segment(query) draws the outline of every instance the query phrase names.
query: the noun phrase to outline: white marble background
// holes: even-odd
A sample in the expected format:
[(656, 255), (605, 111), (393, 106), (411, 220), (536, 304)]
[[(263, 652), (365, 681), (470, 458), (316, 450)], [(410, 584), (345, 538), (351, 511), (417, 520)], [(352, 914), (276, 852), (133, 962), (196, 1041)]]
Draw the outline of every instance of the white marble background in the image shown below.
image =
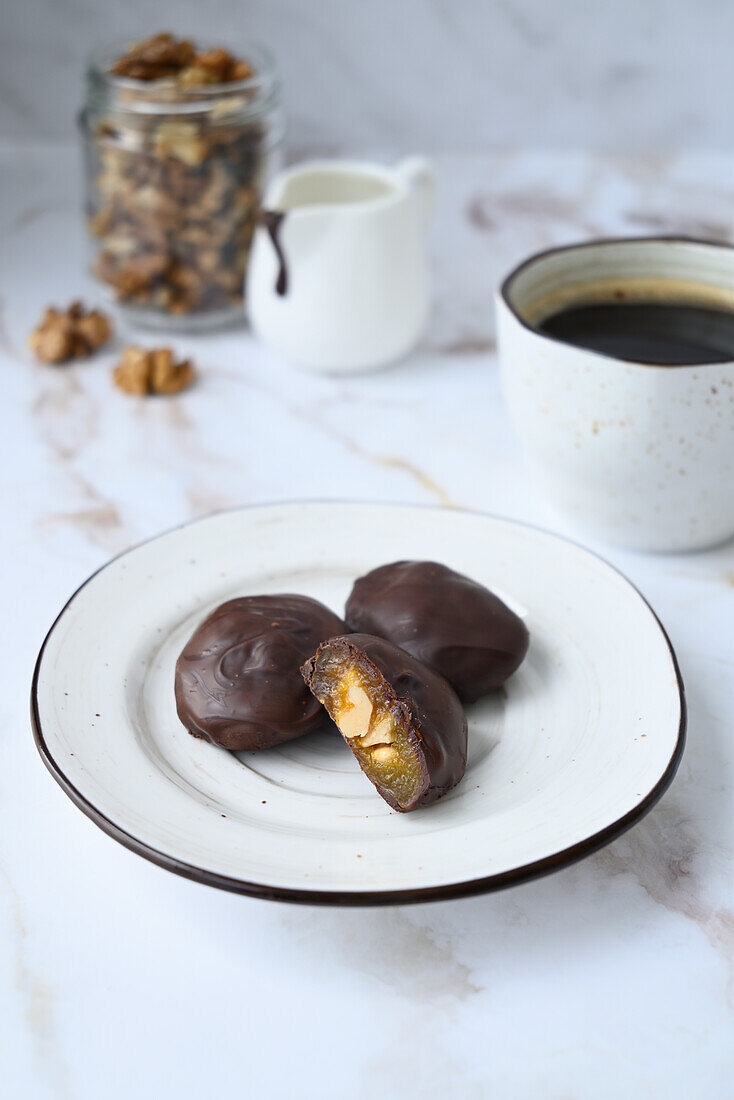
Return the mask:
[(16, 0), (4, 0), (0, 28), (0, 134), (25, 138), (68, 136), (81, 95), (81, 67), (91, 45), (119, 35), (137, 37), (165, 27), (232, 43), (250, 38), (265, 40), (277, 54), (284, 75), (292, 145), (301, 148), (361, 147), (474, 149), (494, 145), (653, 150), (687, 147), (727, 149), (732, 146), (732, 44), (734, 40), (734, 6), (724, 0), (474, 0), (208, 0)]
[(491, 292), (502, 273), (531, 249), (589, 234), (676, 229), (730, 236), (734, 220), (734, 159), (726, 156), (632, 157), (522, 153), (439, 157), (440, 191), (432, 249), (436, 296), (432, 322), (420, 347), (405, 363), (386, 373), (337, 379), (303, 376), (263, 349), (243, 330), (175, 342), (200, 365), (200, 384), (177, 398), (145, 401), (118, 393), (109, 380), (116, 349), (60, 370), (32, 362), (24, 336), (46, 302), (100, 296), (84, 277), (74, 147), (1, 149), (0, 368), (4, 422), (0, 439), (2, 684), (0, 698), (0, 1093), (9, 1100), (155, 1100), (240, 1095), (257, 1100), (373, 1100), (377, 1097), (477, 1100), (730, 1100), (734, 1075), (734, 641), (734, 544), (699, 555), (643, 556), (598, 547), (651, 599), (678, 651), (691, 709), (688, 746), (675, 784), (645, 820), (601, 853), (552, 877), (496, 895), (427, 906), (353, 912), (298, 908), (225, 894), (176, 878), (122, 849), (81, 815), (46, 773), (31, 741), (27, 696), (35, 655), (46, 629), (71, 592), (112, 554), (159, 531), (220, 506), (309, 496), (456, 504), (566, 529), (535, 491), (503, 414), (494, 351)]
[[(2, 661), (0, 671), (0, 1096), (9, 1100), (155, 1100), (240, 1095), (256, 1100), (368, 1100), (401, 1097), (519, 1100), (730, 1100), (734, 1078), (734, 544), (701, 555), (645, 557), (601, 548), (648, 596), (671, 635), (688, 689), (689, 744), (674, 786), (645, 821), (607, 849), (558, 875), (496, 895), (430, 906), (354, 912), (296, 908), (227, 895), (175, 878), (117, 846), (77, 811), (44, 771), (29, 734), (28, 693), (34, 658), (45, 631), (68, 595), (109, 556), (158, 531), (222, 506), (310, 496), (456, 504), (564, 529), (529, 480), (500, 405), (490, 300), (495, 284), (511, 265), (534, 249), (595, 234), (675, 231), (734, 238), (734, 156), (730, 156), (734, 6), (714, 0), (258, 0), (163, 0), (153, 8), (142, 0), (5, 0), (0, 19), (0, 499)], [(100, 301), (84, 270), (73, 116), (81, 97), (81, 62), (93, 42), (167, 25), (220, 39), (261, 38), (273, 46), (286, 73), (291, 149), (439, 151), (440, 191), (432, 247), (435, 305), (425, 340), (408, 361), (386, 374), (337, 380), (299, 375), (241, 331), (175, 342), (199, 364), (202, 379), (192, 391), (162, 402), (130, 399), (110, 386), (115, 350), (59, 371), (33, 363), (24, 337), (47, 302)]]

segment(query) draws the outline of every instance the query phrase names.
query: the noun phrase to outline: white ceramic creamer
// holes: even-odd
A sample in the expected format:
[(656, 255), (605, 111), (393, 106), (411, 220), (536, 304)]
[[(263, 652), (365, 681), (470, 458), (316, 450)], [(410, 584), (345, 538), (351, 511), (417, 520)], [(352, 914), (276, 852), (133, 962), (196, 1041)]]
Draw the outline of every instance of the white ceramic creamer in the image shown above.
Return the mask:
[(433, 202), (434, 174), (429, 161), (413, 157), (391, 168), (350, 161), (313, 161), (287, 170), (275, 178), (266, 193), (262, 223), (256, 231), (248, 269), (247, 288), (248, 311), (253, 330), (261, 339), (297, 365), (323, 372), (350, 372), (384, 366), (402, 357), (415, 345), (425, 325), (429, 301), (428, 274), (425, 240)]

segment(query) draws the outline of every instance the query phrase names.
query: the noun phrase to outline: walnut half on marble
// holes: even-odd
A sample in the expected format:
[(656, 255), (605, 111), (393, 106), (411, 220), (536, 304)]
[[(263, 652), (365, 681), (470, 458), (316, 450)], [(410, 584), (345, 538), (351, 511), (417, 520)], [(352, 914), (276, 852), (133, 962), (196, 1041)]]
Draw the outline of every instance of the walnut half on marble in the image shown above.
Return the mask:
[(95, 309), (86, 311), (81, 301), (75, 301), (65, 311), (48, 306), (42, 319), (29, 335), (29, 344), (37, 358), (44, 362), (57, 364), (75, 358), (87, 357), (108, 342), (112, 334), (112, 327), (107, 315)]
[(123, 351), (121, 360), (113, 373), (114, 383), (125, 392), (142, 396), (154, 394), (174, 394), (187, 388), (193, 383), (195, 376), (194, 367), (190, 360), (175, 361), (172, 350), (166, 347), (147, 349), (136, 346), (128, 346)]

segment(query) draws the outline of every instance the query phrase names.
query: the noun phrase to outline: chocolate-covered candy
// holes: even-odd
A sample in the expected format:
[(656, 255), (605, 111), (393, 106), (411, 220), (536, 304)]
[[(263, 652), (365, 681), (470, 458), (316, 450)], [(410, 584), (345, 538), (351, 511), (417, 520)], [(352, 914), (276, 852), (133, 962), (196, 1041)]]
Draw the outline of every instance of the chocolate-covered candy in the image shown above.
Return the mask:
[(367, 776), (390, 806), (403, 813), (436, 801), (459, 782), (466, 768), (467, 728), (465, 713), (455, 692), (444, 678), (389, 641), (362, 633), (333, 638), (321, 645), (302, 670), (305, 681), (337, 725)]
[(356, 581), (347, 602), (345, 617), (349, 629), (385, 637), (443, 675), (452, 685), (463, 702), (471, 703), (502, 684), (519, 667), (528, 649), (529, 634), (522, 620), (488, 589), (443, 565), (434, 562), (401, 561), (377, 568)]
[(199, 625), (176, 661), (175, 694), (179, 718), (191, 733), (231, 750), (248, 750), (270, 747), (312, 731), (325, 720), (324, 710), (303, 682), (300, 665), (325, 640), (344, 631), (344, 622), (317, 600), (297, 595), (265, 595), (233, 599), (221, 605)]

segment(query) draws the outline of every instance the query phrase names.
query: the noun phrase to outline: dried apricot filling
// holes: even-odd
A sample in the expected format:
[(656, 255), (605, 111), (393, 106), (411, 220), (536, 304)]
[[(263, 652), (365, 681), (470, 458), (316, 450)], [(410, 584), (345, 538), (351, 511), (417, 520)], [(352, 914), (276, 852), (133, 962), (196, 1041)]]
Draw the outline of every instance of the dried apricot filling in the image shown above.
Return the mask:
[(389, 684), (374, 667), (367, 667), (348, 654), (323, 652), (317, 659), (310, 688), (324, 706), (355, 754), (362, 769), (377, 787), (390, 793), (399, 806), (406, 807), (413, 801), (421, 781), (421, 764), (418, 751), (410, 739), (406, 723)]

